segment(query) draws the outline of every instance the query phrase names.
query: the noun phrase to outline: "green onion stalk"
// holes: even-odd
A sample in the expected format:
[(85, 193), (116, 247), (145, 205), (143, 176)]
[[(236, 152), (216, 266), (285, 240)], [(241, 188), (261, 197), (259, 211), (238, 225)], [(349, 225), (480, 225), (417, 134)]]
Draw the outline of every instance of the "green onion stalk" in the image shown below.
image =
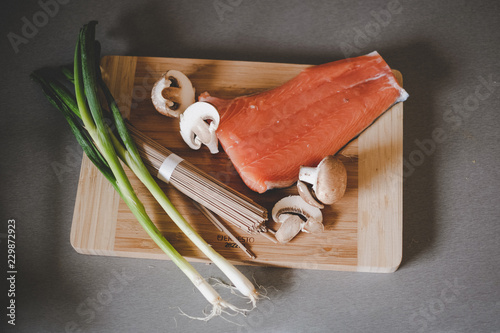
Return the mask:
[[(86, 154), (119, 194), (146, 232), (185, 274), (212, 305), (212, 313), (203, 319), (207, 320), (228, 310), (244, 312), (223, 299), (215, 290), (195, 269), (165, 238), (153, 223), (135, 192), (121, 164), (119, 158), (129, 167), (146, 187), (169, 216), (183, 232), (205, 255), (222, 270), (235, 287), (252, 302), (252, 309), (255, 307), (259, 294), (251, 282), (237, 269), (208, 244), (202, 238), (176, 209), (144, 165), (134, 142), (128, 131), (115, 100), (101, 77), (98, 62), (98, 44), (95, 40), (95, 21), (91, 21), (81, 29), (75, 52), (73, 73), (64, 68), (63, 73), (74, 85), (74, 97), (55, 75), (44, 70), (36, 71), (30, 76), (40, 84), (48, 100), (61, 111), (69, 124), (72, 132)], [(116, 128), (117, 136), (104, 121), (104, 111), (98, 97), (99, 91), (104, 94)]]

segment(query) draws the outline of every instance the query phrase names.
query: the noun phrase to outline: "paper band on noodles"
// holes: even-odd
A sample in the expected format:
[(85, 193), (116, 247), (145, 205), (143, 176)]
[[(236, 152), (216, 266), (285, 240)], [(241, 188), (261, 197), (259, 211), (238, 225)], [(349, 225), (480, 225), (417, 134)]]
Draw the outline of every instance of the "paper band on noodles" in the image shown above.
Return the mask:
[(171, 176), (173, 172), (177, 166), (183, 159), (177, 155), (173, 153), (172, 153), (164, 160), (158, 171), (157, 177), (161, 180), (167, 183), (171, 182), (170, 181)]

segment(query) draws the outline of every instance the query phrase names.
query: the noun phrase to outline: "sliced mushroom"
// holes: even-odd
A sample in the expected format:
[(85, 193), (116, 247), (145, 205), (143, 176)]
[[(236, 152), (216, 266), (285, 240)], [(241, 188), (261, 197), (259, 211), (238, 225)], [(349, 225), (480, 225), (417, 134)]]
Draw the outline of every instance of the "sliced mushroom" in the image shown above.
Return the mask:
[(218, 153), (218, 142), (216, 133), (220, 120), (219, 114), (216, 108), (212, 105), (206, 102), (196, 102), (188, 107), (180, 117), (180, 133), (183, 139), (190, 148), (197, 150), (201, 147), (202, 144), (206, 145), (212, 154)]
[(321, 161), (317, 167), (309, 167), (301, 166), (299, 174), (299, 180), (311, 184), (317, 199), (324, 204), (332, 204), (342, 198), (345, 193), (347, 182), (347, 173), (344, 165), (336, 156), (327, 156)]
[(297, 182), (297, 186), (298, 192), (302, 199), (309, 204), (320, 209), (324, 209), (324, 205), (318, 202), (313, 196), (309, 190), (309, 189), (305, 183), (299, 180)]
[[(316, 224), (322, 224), (323, 217), (320, 209), (312, 206), (307, 203), (298, 195), (293, 195), (284, 198), (277, 202), (273, 208), (272, 215), (274, 221), (282, 224), (278, 230), (277, 235), (282, 228), (286, 228), (281, 233), (284, 235), (279, 237), (282, 239), (286, 239), (290, 240), (297, 235), (300, 230), (307, 232), (318, 232), (324, 230)], [(296, 231), (297, 227), (296, 225), (299, 220), (301, 221), (299, 231)], [(289, 221), (293, 221), (294, 224), (290, 226), (287, 225)], [(296, 233), (289, 239), (287, 237), (294, 233)]]
[(162, 78), (155, 83), (152, 89), (151, 96), (153, 104), (156, 110), (162, 114), (171, 117), (177, 117), (185, 111), (187, 107), (195, 102), (195, 90), (192, 85), (190, 80), (182, 72), (175, 70), (170, 70), (163, 75)]

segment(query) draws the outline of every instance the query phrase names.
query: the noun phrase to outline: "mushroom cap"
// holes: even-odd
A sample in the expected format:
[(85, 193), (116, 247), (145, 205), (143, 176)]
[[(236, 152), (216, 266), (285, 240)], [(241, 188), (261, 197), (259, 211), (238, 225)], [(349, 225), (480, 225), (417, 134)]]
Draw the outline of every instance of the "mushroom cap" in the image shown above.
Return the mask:
[(154, 85), (151, 92), (151, 99), (156, 110), (162, 114), (171, 117), (177, 117), (184, 112), (187, 107), (195, 102), (195, 91), (190, 80), (182, 72), (175, 70), (170, 70), (163, 74), (162, 76)]
[(318, 171), (316, 184), (313, 184), (313, 189), (318, 199), (325, 204), (332, 204), (342, 198), (345, 194), (347, 182), (347, 173), (344, 165), (340, 160), (340, 159), (334, 156), (328, 156), (323, 159), (317, 167)]

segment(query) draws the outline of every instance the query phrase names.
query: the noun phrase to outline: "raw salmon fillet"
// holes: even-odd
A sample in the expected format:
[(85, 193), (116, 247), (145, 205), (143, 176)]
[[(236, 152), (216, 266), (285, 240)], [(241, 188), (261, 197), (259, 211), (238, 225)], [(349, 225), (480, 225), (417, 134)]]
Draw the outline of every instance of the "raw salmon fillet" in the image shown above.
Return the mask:
[(292, 79), (281, 86), (262, 93), (225, 100), (210, 96), (207, 92), (201, 94), (199, 100), (211, 103), (218, 109), (221, 118), (217, 133), (219, 141), (246, 185), (260, 194), (272, 188), (288, 187), (297, 181), (299, 170), (302, 165), (315, 166), (326, 156), (334, 154), (359, 134), (395, 103), (406, 100), (408, 96), (407, 92), (399, 86), (390, 68), (376, 51), (367, 55), (333, 62), (307, 68)]

